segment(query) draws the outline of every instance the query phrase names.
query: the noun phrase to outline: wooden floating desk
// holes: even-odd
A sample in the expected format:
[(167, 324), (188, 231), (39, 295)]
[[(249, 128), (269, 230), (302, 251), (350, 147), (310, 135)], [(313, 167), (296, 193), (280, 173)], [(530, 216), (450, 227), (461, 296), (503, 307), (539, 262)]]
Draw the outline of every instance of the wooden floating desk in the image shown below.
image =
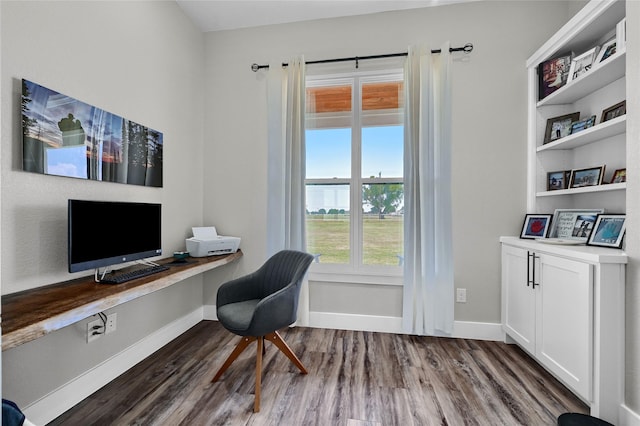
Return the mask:
[(101, 284), (94, 282), (94, 275), (2, 296), (2, 352), (38, 338), (100, 312), (167, 287), (198, 274), (220, 267), (234, 261), (242, 256), (240, 249), (236, 253), (202, 258), (188, 258), (188, 263), (172, 263), (173, 259), (168, 258), (158, 262), (162, 264), (170, 264), (169, 270), (119, 284)]

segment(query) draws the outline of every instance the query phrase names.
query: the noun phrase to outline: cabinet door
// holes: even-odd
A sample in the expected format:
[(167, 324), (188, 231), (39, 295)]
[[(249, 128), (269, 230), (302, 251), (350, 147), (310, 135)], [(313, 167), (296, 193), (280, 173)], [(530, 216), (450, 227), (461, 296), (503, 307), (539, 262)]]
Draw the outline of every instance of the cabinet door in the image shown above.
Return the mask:
[(592, 323), (592, 281), (592, 265), (549, 255), (540, 254), (536, 265), (540, 286), (536, 287), (537, 324), (536, 331), (536, 358), (587, 401), (591, 399), (592, 341), (593, 328)]
[(528, 281), (532, 272), (529, 267), (528, 251), (503, 244), (502, 255), (502, 316), (503, 330), (521, 346), (533, 354), (535, 350), (535, 293)]

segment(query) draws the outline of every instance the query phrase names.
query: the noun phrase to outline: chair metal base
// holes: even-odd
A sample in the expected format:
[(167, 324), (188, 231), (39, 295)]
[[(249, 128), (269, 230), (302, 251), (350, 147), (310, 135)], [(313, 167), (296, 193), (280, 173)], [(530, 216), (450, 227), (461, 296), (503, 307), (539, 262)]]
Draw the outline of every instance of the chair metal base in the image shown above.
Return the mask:
[(276, 330), (274, 332), (261, 337), (249, 336), (244, 336), (236, 346), (232, 352), (220, 368), (212, 380), (212, 382), (216, 382), (241, 353), (254, 341), (257, 341), (256, 362), (256, 382), (255, 389), (254, 410), (257, 414), (260, 410), (261, 380), (262, 372), (262, 360), (265, 349), (264, 344), (265, 339), (270, 341), (296, 365), (302, 374), (308, 374), (308, 372), (299, 359), (282, 338)]

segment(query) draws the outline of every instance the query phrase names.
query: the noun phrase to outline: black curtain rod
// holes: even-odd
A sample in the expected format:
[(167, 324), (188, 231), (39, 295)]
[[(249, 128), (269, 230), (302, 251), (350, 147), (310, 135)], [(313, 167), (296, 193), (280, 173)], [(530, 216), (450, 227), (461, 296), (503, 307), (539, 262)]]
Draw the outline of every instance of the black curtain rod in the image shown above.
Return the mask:
[[(308, 65), (310, 64), (333, 63), (337, 62), (354, 61), (356, 62), (356, 68), (358, 68), (360, 60), (377, 59), (395, 57), (408, 56), (407, 51), (402, 53), (397, 53), (367, 56), (357, 57), (359, 56), (353, 57), (339, 58), (311, 61), (307, 61), (304, 63)], [(449, 52), (453, 52), (462, 51), (468, 54), (473, 50), (473, 44), (468, 43), (461, 47), (449, 48)], [(259, 65), (255, 63), (251, 65), (251, 70), (255, 72), (261, 69), (269, 69), (269, 65)], [(431, 50), (431, 53), (441, 53), (441, 49)], [(282, 67), (287, 67), (289, 63), (282, 63)]]

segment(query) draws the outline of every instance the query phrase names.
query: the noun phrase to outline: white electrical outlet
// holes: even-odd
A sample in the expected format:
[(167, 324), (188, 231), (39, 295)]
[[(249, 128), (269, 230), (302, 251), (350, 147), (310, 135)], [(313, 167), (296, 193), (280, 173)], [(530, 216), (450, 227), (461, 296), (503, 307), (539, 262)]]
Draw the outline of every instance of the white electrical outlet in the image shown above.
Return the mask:
[(459, 303), (466, 303), (467, 301), (466, 288), (457, 288), (456, 291), (456, 302)]
[(112, 313), (107, 315), (106, 327), (105, 334), (109, 334), (116, 331), (117, 319), (117, 313)]
[(97, 319), (87, 323), (87, 344), (103, 336), (104, 330), (104, 324), (101, 319)]

